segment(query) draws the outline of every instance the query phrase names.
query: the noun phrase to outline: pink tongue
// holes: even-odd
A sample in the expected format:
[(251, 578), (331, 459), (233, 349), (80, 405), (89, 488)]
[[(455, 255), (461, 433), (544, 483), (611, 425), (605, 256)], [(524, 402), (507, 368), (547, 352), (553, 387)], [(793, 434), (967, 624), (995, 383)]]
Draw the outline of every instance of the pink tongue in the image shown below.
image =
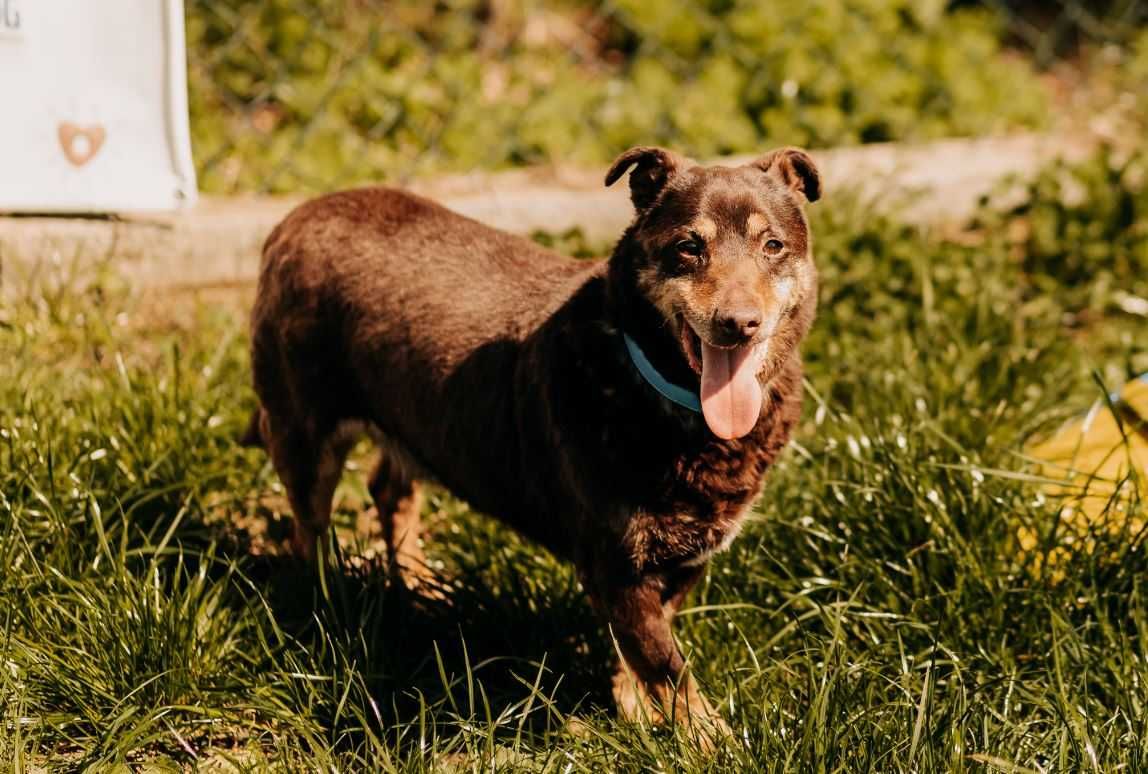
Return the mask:
[(762, 391), (755, 372), (756, 364), (755, 359), (750, 357), (754, 347), (746, 346), (730, 349), (719, 349), (702, 342), (701, 402), (704, 417), (711, 431), (718, 437), (729, 440), (743, 436), (752, 430), (758, 419), (762, 404)]

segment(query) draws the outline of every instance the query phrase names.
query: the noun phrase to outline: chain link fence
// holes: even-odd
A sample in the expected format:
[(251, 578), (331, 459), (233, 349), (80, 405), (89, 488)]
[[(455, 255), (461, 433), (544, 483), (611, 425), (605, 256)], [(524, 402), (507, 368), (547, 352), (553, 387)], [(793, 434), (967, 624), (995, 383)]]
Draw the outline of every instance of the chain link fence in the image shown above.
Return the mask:
[(781, 143), (819, 147), (867, 142), (977, 135), (1047, 125), (1055, 113), (1047, 72), (1063, 65), (1090, 74), (1101, 50), (1114, 78), (1129, 78), (1132, 91), (1148, 83), (1148, 0), (1034, 2), (917, 0), (819, 0), (808, 4), (739, 0), (277, 0), (186, 0), (193, 135), (202, 187), (214, 193), (316, 191), (365, 182), (402, 182), (414, 176), (557, 162), (599, 165), (629, 145), (661, 143), (701, 157), (754, 150)]

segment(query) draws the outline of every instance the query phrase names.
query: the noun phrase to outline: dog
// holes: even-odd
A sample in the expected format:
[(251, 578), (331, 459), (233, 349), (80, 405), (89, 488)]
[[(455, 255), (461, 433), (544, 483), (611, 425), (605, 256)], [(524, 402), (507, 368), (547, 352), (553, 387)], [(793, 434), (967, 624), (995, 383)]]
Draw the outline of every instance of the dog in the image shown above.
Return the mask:
[(713, 555), (731, 545), (799, 417), (803, 390), (799, 345), (815, 317), (817, 278), (804, 205), (821, 197), (820, 172), (805, 151), (786, 147), (739, 167), (703, 166), (662, 148), (636, 147), (619, 155), (604, 178), (608, 187), (627, 173), (635, 216), (607, 260), (570, 259), (398, 189), (369, 188), (330, 194), (300, 205), (266, 240), (252, 319), (252, 366), (259, 403), (249, 433), (268, 450), (294, 511), (293, 551), (310, 559), (329, 522), (333, 493), (351, 446), (365, 430), (378, 440), (382, 454), (368, 482), (394, 566), (412, 588), (428, 578), (419, 537), (420, 483), (431, 479), (575, 565), (590, 602), (610, 631), (621, 657), (612, 690), (621, 716), (729, 730), (700, 692), (671, 631), (673, 618)]

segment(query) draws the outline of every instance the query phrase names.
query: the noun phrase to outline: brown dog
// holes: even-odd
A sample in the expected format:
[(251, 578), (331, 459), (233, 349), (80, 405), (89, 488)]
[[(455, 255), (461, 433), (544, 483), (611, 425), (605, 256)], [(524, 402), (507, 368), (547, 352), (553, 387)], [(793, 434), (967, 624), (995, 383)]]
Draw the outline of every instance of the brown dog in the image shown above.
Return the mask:
[(636, 217), (606, 262), (571, 260), (400, 191), (368, 189), (332, 194), (304, 204), (287, 217), (266, 242), (252, 329), (254, 381), (261, 404), (252, 427), (268, 449), (296, 514), (294, 549), (308, 557), (329, 521), (333, 492), (357, 426), (380, 440), (383, 455), (368, 485), (382, 517), (393, 563), (411, 584), (426, 570), (419, 542), (419, 479), (431, 478), (576, 565), (593, 605), (610, 628), (624, 660), (613, 689), (623, 715), (722, 721), (699, 693), (671, 633), (671, 620), (713, 554), (729, 545), (799, 416), (802, 387), (798, 346), (815, 316), (816, 276), (803, 204), (820, 196), (819, 175), (811, 159), (800, 150), (782, 149), (742, 167), (704, 167), (658, 148), (634, 148), (621, 155), (605, 176), (609, 186), (627, 171)]

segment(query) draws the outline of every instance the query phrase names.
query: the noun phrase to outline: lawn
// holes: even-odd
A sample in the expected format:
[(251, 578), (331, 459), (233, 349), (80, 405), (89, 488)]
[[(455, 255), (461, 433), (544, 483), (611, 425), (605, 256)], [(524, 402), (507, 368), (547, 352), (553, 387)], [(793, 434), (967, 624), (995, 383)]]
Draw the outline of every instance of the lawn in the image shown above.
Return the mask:
[[(415, 599), (393, 586), (365, 511), (365, 447), (339, 489), (336, 557), (322, 573), (303, 570), (281, 552), (289, 522), (279, 485), (263, 454), (235, 444), (251, 406), (243, 298), (132, 291), (99, 255), (66, 257), (0, 308), (0, 768), (28, 771), (136, 766), (231, 770), (546, 771), (1110, 771), (1148, 768), (1148, 606), (1142, 486), (1133, 476), (1120, 483), (1098, 520), (1082, 523), (1068, 501), (1048, 495), (1024, 448), (1148, 367), (1148, 159), (1100, 157), (1078, 169), (1052, 169), (1005, 207), (990, 202), (968, 227), (927, 232), (877, 214), (840, 192), (813, 208), (822, 286), (820, 315), (807, 342), (807, 399), (803, 422), (741, 538), (714, 561), (680, 618), (679, 640), (737, 734), (707, 756), (683, 735), (616, 721), (607, 695), (613, 648), (567, 567), (440, 491), (427, 503), (428, 551), (450, 593), (441, 602)], [(550, 240), (571, 252), (586, 247), (568, 235)]]

